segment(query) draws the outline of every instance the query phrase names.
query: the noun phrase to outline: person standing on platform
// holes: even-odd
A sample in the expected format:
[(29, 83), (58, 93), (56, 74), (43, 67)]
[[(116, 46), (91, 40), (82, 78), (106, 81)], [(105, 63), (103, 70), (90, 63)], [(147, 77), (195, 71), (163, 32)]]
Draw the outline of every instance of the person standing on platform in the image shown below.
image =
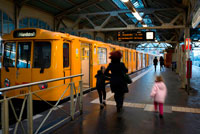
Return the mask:
[(164, 58), (161, 56), (159, 60), (160, 62), (160, 72), (162, 68), (163, 71), (164, 67)]
[(156, 68), (158, 61), (157, 57), (155, 57), (153, 61), (155, 69), (155, 73), (156, 72)]
[(161, 76), (156, 76), (156, 80), (151, 92), (151, 95), (150, 95), (153, 99), (154, 97), (154, 108), (157, 113), (157, 106), (159, 103), (159, 111), (160, 115), (159, 113), (160, 118), (163, 118), (163, 104), (165, 101), (166, 96), (167, 94), (167, 90), (166, 85), (165, 85)]
[[(101, 68), (97, 73), (95, 76), (97, 79), (96, 83), (96, 87), (98, 92), (100, 104), (100, 108), (103, 109), (104, 107), (105, 105), (106, 107), (106, 95), (105, 84), (105, 80), (108, 80), (104, 74), (105, 70), (105, 67), (103, 66), (101, 66)], [(102, 99), (103, 97), (103, 101)]]
[[(117, 111), (117, 112), (121, 112), (123, 106), (124, 96), (125, 93), (128, 93), (128, 87), (126, 81), (124, 79), (124, 73), (125, 75), (128, 71), (128, 70), (125, 66), (123, 62), (120, 62), (120, 60), (122, 57), (122, 55), (120, 51), (114, 51), (110, 53), (110, 57), (109, 58), (111, 59), (111, 63), (110, 63), (105, 71), (105, 75), (109, 77), (110, 77), (110, 82), (111, 90), (114, 94), (114, 98), (116, 103)], [(110, 72), (111, 70), (111, 74)]]

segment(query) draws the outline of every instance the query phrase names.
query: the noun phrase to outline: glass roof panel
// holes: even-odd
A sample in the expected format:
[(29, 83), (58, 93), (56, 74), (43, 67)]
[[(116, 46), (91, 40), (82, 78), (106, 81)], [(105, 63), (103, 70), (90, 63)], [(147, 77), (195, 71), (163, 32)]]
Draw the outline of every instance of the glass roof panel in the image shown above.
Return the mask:
[(121, 2), (121, 0), (111, 0), (121, 9), (129, 9), (123, 4), (125, 3)]
[[(137, 10), (137, 8), (144, 8), (144, 4), (143, 4), (142, 0), (131, 0), (131, 2)], [(124, 3), (120, 0), (111, 0), (121, 9), (128, 9)], [(152, 23), (151, 19), (150, 19), (149, 15), (146, 15), (144, 19), (143, 19), (146, 25), (147, 24), (149, 26), (154, 26)], [(126, 15), (130, 18), (136, 18), (130, 13), (126, 13)], [(137, 23), (137, 19), (130, 19), (136, 24)], [(140, 16), (142, 16), (145, 14), (143, 12), (139, 12)], [(138, 24), (138, 27), (142, 27), (142, 25), (140, 24)]]
[(131, 1), (135, 8), (144, 8), (144, 6), (142, 0), (131, 0)]

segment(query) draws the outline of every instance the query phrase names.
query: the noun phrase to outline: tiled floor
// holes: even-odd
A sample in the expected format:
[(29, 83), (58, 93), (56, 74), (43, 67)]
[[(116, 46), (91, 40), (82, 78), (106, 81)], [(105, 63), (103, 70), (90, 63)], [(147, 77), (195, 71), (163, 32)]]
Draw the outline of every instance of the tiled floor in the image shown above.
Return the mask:
[[(146, 70), (137, 73), (132, 75), (134, 82), (129, 87), (129, 93), (125, 95), (124, 106), (122, 113), (117, 113), (114, 100), (113, 95), (108, 88), (107, 97), (107, 106), (102, 110), (100, 109), (98, 99), (98, 95), (96, 91), (91, 92), (84, 96), (84, 111), (83, 116), (75, 120), (64, 125), (51, 133), (54, 134), (107, 134), (170, 134), (200, 134), (200, 101), (197, 101), (200, 99), (198, 89), (196, 93), (188, 96), (184, 89), (180, 89), (181, 85), (180, 81), (177, 75), (169, 69), (165, 69), (164, 71), (160, 71), (154, 72), (154, 70), (144, 73)], [(154, 82), (155, 75), (162, 75), (168, 89), (168, 95), (165, 102), (164, 107), (164, 118), (160, 119), (158, 115), (154, 111), (153, 105), (153, 101), (150, 97), (150, 93)], [(196, 84), (192, 80), (191, 85)], [(144, 75), (140, 77), (139, 74), (144, 74)], [(199, 75), (195, 74), (198, 78)], [(138, 77), (140, 79), (135, 79)]]

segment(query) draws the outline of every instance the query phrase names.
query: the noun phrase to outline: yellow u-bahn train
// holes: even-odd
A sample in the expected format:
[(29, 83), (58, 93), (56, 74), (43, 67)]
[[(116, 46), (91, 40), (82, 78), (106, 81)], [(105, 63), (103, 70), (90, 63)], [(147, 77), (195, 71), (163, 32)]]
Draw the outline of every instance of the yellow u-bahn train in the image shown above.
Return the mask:
[[(153, 59), (153, 55), (148, 54), (137, 51), (132, 49), (111, 44), (80, 37), (75, 36), (65, 33), (54, 32), (41, 29), (33, 28), (26, 28), (24, 29), (18, 29), (13, 31), (9, 34), (3, 36), (4, 48), (2, 61), (1, 78), (1, 87), (13, 86), (16, 85), (29, 83), (44, 80), (56, 78), (69, 76), (83, 73), (83, 85), (84, 89), (93, 88), (96, 84), (96, 80), (94, 76), (96, 75), (98, 69), (102, 66), (107, 66), (110, 61), (109, 57), (109, 53), (114, 50), (120, 50), (123, 55), (122, 62), (124, 62), (127, 68), (129, 73), (139, 70), (148, 66), (152, 64)], [(38, 93), (42, 98), (48, 101), (56, 101), (60, 96), (63, 92), (67, 85), (65, 85), (55, 89)], [(11, 91), (7, 93), (8, 96), (12, 96), (25, 93), (28, 91), (25, 87), (23, 89)], [(69, 80), (48, 83), (48, 87), (59, 85), (69, 82)], [(30, 88), (33, 91), (42, 89), (38, 86), (34, 86)], [(39, 100), (39, 98), (33, 96), (33, 100)], [(69, 96), (69, 91), (64, 97)], [(77, 81), (81, 78), (76, 78)]]

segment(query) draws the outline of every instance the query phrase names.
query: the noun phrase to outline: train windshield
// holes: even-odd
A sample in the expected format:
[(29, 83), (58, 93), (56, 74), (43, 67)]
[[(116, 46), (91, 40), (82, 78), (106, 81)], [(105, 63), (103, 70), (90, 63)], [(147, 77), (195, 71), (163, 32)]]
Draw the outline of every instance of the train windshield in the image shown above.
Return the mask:
[(33, 64), (33, 68), (49, 68), (51, 63), (51, 43), (49, 42), (34, 42), (34, 49)]
[(31, 50), (31, 42), (20, 42), (18, 43), (17, 54), (17, 68), (30, 68), (30, 64)]
[(16, 43), (14, 42), (7, 42), (6, 44), (5, 42), (4, 49), (3, 66), (5, 67), (15, 67), (16, 61), (15, 62), (16, 52)]

